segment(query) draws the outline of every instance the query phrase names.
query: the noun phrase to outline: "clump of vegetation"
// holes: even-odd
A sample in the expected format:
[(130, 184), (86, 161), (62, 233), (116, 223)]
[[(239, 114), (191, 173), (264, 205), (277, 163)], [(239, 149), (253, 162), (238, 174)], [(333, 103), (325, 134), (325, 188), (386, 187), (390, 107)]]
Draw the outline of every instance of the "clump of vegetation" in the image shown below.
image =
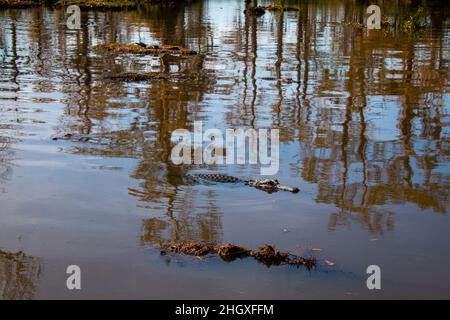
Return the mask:
[(357, 29), (363, 29), (367, 27), (363, 24), (358, 22), (348, 21), (343, 21), (342, 23), (343, 25), (353, 27)]
[(422, 18), (423, 17), (424, 9), (421, 5), (417, 10), (416, 12), (403, 22), (403, 26), (402, 27), (405, 32), (411, 33), (415, 31), (424, 27), (425, 25)]
[(309, 269), (311, 269), (316, 266), (316, 258), (307, 258), (301, 257), (285, 252), (277, 251), (272, 245), (263, 245), (257, 250), (253, 250), (240, 246), (232, 244), (218, 245), (202, 242), (198, 243), (192, 242), (180, 242), (178, 243), (170, 243), (160, 246), (162, 247), (161, 254), (166, 254), (166, 250), (171, 252), (194, 256), (219, 255), (225, 262), (233, 261), (238, 258), (242, 258), (251, 257), (269, 267), (275, 265), (283, 265), (304, 266)]
[(105, 76), (105, 79), (112, 80), (119, 80), (127, 82), (136, 81), (149, 81), (153, 80), (155, 81), (160, 80), (164, 81), (165, 80), (169, 81), (170, 80), (184, 81), (189, 80), (201, 80), (205, 78), (201, 75), (193, 74), (171, 73), (165, 72), (157, 72), (139, 73), (129, 72), (125, 73)]
[(45, 3), (41, 0), (0, 0), (0, 7), (7, 8), (24, 8), (38, 6), (39, 6)]
[(299, 9), (294, 7), (285, 7), (278, 3), (274, 3), (276, 4), (271, 4), (266, 6), (262, 6), (250, 7), (244, 10), (244, 13), (249, 15), (260, 16), (264, 15), (266, 11), (276, 12), (289, 11), (299, 11)]
[(142, 43), (130, 44), (123, 44), (114, 43), (110, 44), (97, 45), (93, 48), (96, 50), (104, 50), (116, 52), (121, 53), (129, 53), (149, 55), (158, 56), (162, 54), (167, 54), (190, 55), (195, 55), (198, 53), (195, 51), (190, 49), (175, 45), (147, 45)]
[(276, 3), (269, 5), (263, 7), (263, 8), (268, 11), (299, 11), (299, 9), (294, 7), (285, 7), (281, 2), (277, 1), (274, 2)]
[(384, 15), (381, 18), (381, 26), (383, 27), (387, 27), (391, 26), (392, 23), (390, 18), (388, 16)]
[(81, 8), (96, 9), (133, 9), (137, 7), (137, 3), (135, 1), (123, 0), (61, 0), (56, 3), (56, 6), (60, 6), (77, 5)]
[(0, 250), (0, 256), (1, 256), (8, 260), (15, 262), (19, 262), (28, 257), (26, 255), (23, 251), (19, 251), (15, 253), (8, 252), (6, 251)]
[(72, 5), (77, 5), (81, 8), (97, 10), (119, 10), (136, 9), (140, 5), (158, 5), (171, 6), (175, 5), (176, 1), (164, 0), (157, 1), (153, 0), (144, 1), (142, 2), (138, 0), (58, 0), (0, 0), (0, 7), (7, 8), (24, 8), (36, 6), (45, 5), (60, 7)]
[(257, 16), (257, 17), (261, 16), (265, 14), (265, 10), (264, 7), (260, 6), (255, 6), (257, 7), (250, 7), (244, 10), (244, 14), (250, 15), (253, 16)]

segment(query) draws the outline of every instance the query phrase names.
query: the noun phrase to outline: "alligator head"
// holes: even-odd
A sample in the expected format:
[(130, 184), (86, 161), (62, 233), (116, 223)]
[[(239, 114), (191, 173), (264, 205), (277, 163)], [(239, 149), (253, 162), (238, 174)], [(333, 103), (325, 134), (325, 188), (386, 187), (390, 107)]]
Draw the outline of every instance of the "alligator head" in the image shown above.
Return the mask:
[(283, 190), (295, 193), (299, 192), (299, 189), (294, 187), (290, 187), (285, 185), (281, 185), (277, 179), (251, 179), (253, 180), (248, 180), (246, 183), (250, 186), (254, 187), (266, 192), (270, 193), (275, 192), (281, 190)]

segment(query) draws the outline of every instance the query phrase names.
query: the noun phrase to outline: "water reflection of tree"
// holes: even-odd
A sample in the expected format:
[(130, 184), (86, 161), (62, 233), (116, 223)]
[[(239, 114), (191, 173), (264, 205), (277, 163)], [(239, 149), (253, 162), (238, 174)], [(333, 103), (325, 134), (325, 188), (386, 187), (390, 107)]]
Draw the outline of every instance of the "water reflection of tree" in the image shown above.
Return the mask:
[[(232, 62), (242, 66), (242, 81), (226, 85), (226, 93), (236, 96), (237, 106), (223, 112), (227, 126), (260, 126), (259, 119), (265, 119), (264, 127), (280, 127), (282, 143), (295, 143), (299, 145), (299, 160), (291, 165), (292, 173), (317, 186), (316, 202), (336, 205), (337, 213), (330, 217), (330, 229), (356, 220), (372, 232), (379, 232), (393, 227), (393, 215), (384, 208), (394, 203), (414, 203), (417, 207), (444, 213), (448, 202), (448, 176), (441, 170), (448, 157), (448, 139), (443, 132), (444, 96), (448, 65), (445, 59), (445, 43), (443, 33), (424, 34), (419, 38), (371, 33), (340, 24), (342, 20), (360, 21), (364, 15), (361, 7), (352, 2), (324, 4), (304, 2), (299, 13), (267, 13), (274, 18), (265, 20), (249, 15), (236, 18), (236, 28), (225, 35), (235, 41), (235, 53)], [(155, 11), (141, 14), (148, 17), (144, 22), (138, 13), (120, 17), (115, 13), (97, 13), (83, 18), (98, 20), (99, 27), (92, 31), (87, 23), (80, 32), (64, 35), (64, 29), (59, 30), (57, 49), (61, 51), (61, 61), (52, 61), (53, 66), (45, 65), (54, 50), (48, 36), (48, 30), (36, 28), (34, 36), (40, 44), (35, 69), (44, 76), (59, 68), (64, 71), (60, 90), (66, 94), (67, 113), (61, 118), (60, 131), (101, 134), (108, 138), (105, 146), (78, 146), (72, 149), (74, 153), (136, 158), (139, 162), (131, 175), (140, 185), (129, 189), (130, 194), (137, 197), (141, 204), (163, 209), (167, 216), (144, 221), (143, 241), (164, 235), (178, 239), (200, 237), (206, 241), (220, 238), (220, 215), (213, 202), (215, 194), (197, 195), (180, 180), (186, 169), (170, 163), (170, 133), (176, 128), (190, 128), (193, 120), (204, 117), (203, 107), (205, 95), (217, 92), (210, 82), (153, 82), (136, 85), (102, 80), (106, 69), (112, 73), (124, 72), (124, 66), (115, 63), (115, 57), (93, 56), (89, 44), (92, 39), (124, 42), (137, 32), (129, 27), (134, 18), (162, 42), (194, 46), (205, 52), (216, 50), (210, 45), (221, 41), (221, 34), (214, 34), (213, 22), (206, 22), (207, 9), (201, 0), (189, 7), (177, 7), (169, 14)], [(400, 112), (395, 117), (398, 138), (386, 140), (374, 138), (374, 122), (377, 116), (372, 110), (379, 103), (384, 108), (397, 108)], [(274, 38), (276, 51), (271, 60), (267, 58), (264, 37)], [(293, 43), (286, 41), (286, 27), (293, 27), (297, 41)], [(425, 55), (417, 49), (417, 41), (429, 43), (430, 53)], [(445, 25), (432, 20), (442, 19), (441, 15), (431, 15), (432, 24), (445, 30)], [(315, 97), (330, 97), (330, 105), (317, 104)], [(268, 71), (273, 73), (274, 81), (261, 79), (259, 74)], [(113, 112), (124, 110), (130, 116), (124, 121)], [(376, 102), (376, 96), (388, 97), (387, 101)], [(125, 97), (140, 103), (122, 103)], [(197, 212), (200, 205), (204, 207), (204, 213)], [(44, 84), (36, 81), (36, 88)], [(389, 62), (402, 68), (394, 68)]]
[[(297, 42), (295, 46), (296, 72), (295, 103), (290, 102), (287, 95), (283, 110), (275, 107), (272, 121), (286, 132), (281, 138), (288, 142), (295, 140), (293, 128), (297, 128), (297, 139), (301, 146), (300, 162), (295, 166), (305, 180), (319, 185), (316, 201), (335, 205), (340, 213), (331, 217), (330, 227), (357, 220), (373, 233), (393, 228), (393, 216), (382, 206), (394, 203), (413, 203), (422, 209), (430, 209), (444, 214), (448, 201), (448, 178), (436, 168), (445, 162), (445, 139), (441, 135), (441, 110), (445, 105), (442, 94), (442, 78), (448, 77), (443, 73), (439, 74), (436, 70), (447, 67), (442, 65), (442, 39), (445, 29), (433, 36), (423, 35), (423, 42), (432, 43), (430, 58), (424, 63), (419, 63), (415, 56), (415, 39), (395, 34), (391, 35), (367, 34), (362, 30), (337, 26), (333, 22), (348, 21), (363, 22), (364, 12), (360, 6), (347, 2), (339, 8), (339, 4), (322, 5), (304, 3), (297, 17)], [(399, 139), (392, 141), (377, 141), (370, 137), (373, 132), (371, 124), (375, 116), (368, 108), (369, 100), (378, 95), (396, 96), (395, 103), (401, 111), (397, 126), (400, 130)], [(274, 60), (277, 92), (282, 92), (280, 80), (283, 76), (280, 67), (284, 57), (289, 65), (295, 64), (289, 55), (289, 46), (283, 51), (282, 20), (277, 16), (274, 38), (277, 46), (277, 54)], [(403, 52), (401, 62), (403, 69), (399, 72), (383, 65), (383, 59), (390, 58), (392, 47)], [(341, 92), (347, 95), (330, 95), (331, 106), (318, 105), (313, 102), (316, 96), (326, 96), (325, 92)], [(333, 48), (327, 52), (319, 52), (318, 44), (325, 41)], [(349, 58), (347, 63), (329, 64), (337, 55)], [(423, 142), (433, 154), (413, 151), (422, 148)], [(401, 73), (401, 81), (389, 79), (389, 74)], [(421, 120), (422, 134), (417, 135), (416, 118)], [(398, 6), (396, 13), (401, 15), (407, 7)], [(343, 75), (333, 71), (343, 67), (347, 70)], [(328, 24), (329, 38), (324, 37), (325, 29)], [(230, 116), (229, 121), (239, 121), (239, 114), (234, 118)], [(284, 71), (285, 76), (290, 76), (289, 72)]]
[[(211, 90), (212, 73), (206, 74), (207, 81), (152, 81), (143, 83), (138, 87), (125, 82), (109, 81), (103, 79), (105, 74), (98, 71), (107, 70), (114, 74), (126, 71), (126, 66), (116, 63), (118, 58), (115, 54), (104, 56), (91, 56), (89, 46), (91, 32), (86, 24), (76, 35), (76, 45), (63, 61), (64, 69), (69, 71), (64, 76), (66, 86), (63, 91), (67, 93), (67, 113), (63, 118), (62, 124), (58, 130), (62, 132), (67, 131), (79, 133), (100, 135), (106, 143), (102, 145), (77, 145), (71, 149), (71, 153), (136, 158), (138, 162), (130, 177), (139, 181), (139, 187), (129, 188), (129, 194), (136, 197), (142, 205), (165, 210), (166, 218), (151, 218), (144, 221), (143, 243), (151, 242), (150, 235), (154, 238), (161, 233), (168, 234), (175, 239), (194, 239), (194, 235), (208, 241), (219, 240), (221, 233), (220, 213), (214, 203), (214, 193), (206, 195), (207, 202), (204, 213), (196, 211), (188, 190), (181, 188), (185, 168), (173, 165), (170, 159), (171, 145), (170, 136), (175, 129), (184, 128), (191, 129), (193, 121), (201, 110), (199, 106), (205, 93)], [(187, 39), (182, 31), (185, 26), (183, 11), (178, 7), (169, 13), (149, 11), (148, 27), (161, 43), (174, 43), (192, 46), (203, 43), (203, 39), (209, 35), (203, 23), (203, 6), (197, 4), (190, 9), (191, 14), (187, 23), (191, 36)], [(116, 120), (107, 110), (124, 108), (122, 104), (110, 101), (114, 99), (123, 99), (124, 95), (139, 102), (127, 107), (127, 112), (135, 112), (136, 116), (126, 122), (119, 122), (120, 126), (116, 126)], [(97, 34), (100, 41), (116, 37), (107, 32)], [(158, 10), (169, 10), (164, 7)], [(63, 46), (68, 45), (62, 41)]]
[[(372, 232), (380, 232), (393, 227), (392, 215), (379, 207), (391, 203), (413, 203), (423, 209), (427, 208), (442, 213), (446, 212), (448, 189), (445, 176), (432, 170), (438, 166), (437, 161), (445, 155), (445, 149), (437, 145), (441, 139), (439, 133), (440, 123), (436, 116), (432, 120), (428, 115), (430, 110), (434, 109), (437, 115), (445, 105), (441, 95), (432, 93), (435, 89), (441, 87), (442, 81), (439, 76), (424, 77), (420, 74), (421, 70), (426, 72), (430, 67), (419, 67), (415, 55), (414, 44), (411, 39), (388, 36), (365, 42), (366, 35), (360, 30), (344, 30), (344, 39), (337, 50), (350, 56), (345, 78), (330, 80), (328, 69), (314, 70), (321, 80), (320, 91), (337, 92), (342, 91), (348, 93), (345, 104), (339, 99), (335, 101), (336, 109), (318, 105), (319, 116), (314, 119), (315, 124), (308, 121), (301, 123), (303, 134), (299, 138), (304, 154), (300, 167), (304, 179), (318, 184), (317, 202), (336, 204), (340, 212), (331, 216), (330, 228), (355, 220), (363, 224)], [(400, 130), (399, 139), (394, 141), (377, 141), (369, 138), (368, 128), (373, 117), (367, 109), (367, 102), (373, 95), (398, 95), (396, 103), (401, 111), (397, 126)], [(375, 52), (383, 52), (382, 57), (389, 57), (389, 51), (392, 46), (402, 50), (401, 63), (403, 67), (402, 71), (392, 70), (376, 60)], [(415, 152), (423, 143), (436, 146), (432, 154)], [(380, 79), (373, 76), (378, 73), (382, 75), (400, 74), (400, 80), (391, 80), (387, 77)], [(414, 123), (418, 117), (423, 124), (424, 132), (420, 135), (416, 134), (417, 127)], [(439, 58), (432, 54), (427, 65), (439, 65)], [(440, 102), (429, 105), (428, 94)], [(342, 130), (333, 129), (339, 122)], [(321, 36), (313, 33), (311, 37), (316, 38)], [(346, 87), (340, 86), (343, 79)], [(435, 127), (438, 132), (427, 128)], [(433, 49), (440, 48), (438, 43)], [(346, 50), (349, 43), (350, 50)]]
[[(272, 115), (273, 124), (280, 127), (284, 132), (281, 137), (284, 143), (299, 140), (301, 154), (299, 163), (294, 166), (305, 180), (318, 185), (317, 202), (334, 204), (339, 211), (330, 218), (330, 228), (357, 220), (373, 233), (393, 228), (393, 215), (382, 207), (394, 203), (413, 203), (422, 209), (430, 209), (444, 214), (448, 201), (448, 178), (437, 168), (445, 162), (445, 139), (441, 135), (441, 119), (442, 109), (445, 105), (442, 94), (442, 78), (447, 78), (447, 74), (436, 71), (447, 66), (442, 65), (442, 29), (431, 36), (424, 34), (421, 42), (433, 43), (430, 54), (425, 63), (415, 56), (417, 38), (401, 36), (397, 33), (386, 35), (375, 33), (368, 34), (362, 29), (339, 26), (335, 22), (346, 21), (363, 22), (364, 10), (354, 3), (347, 2), (343, 5), (336, 3), (320, 5), (309, 3), (302, 4), (296, 21), (297, 41), (295, 48), (295, 63), (289, 54), (291, 48), (283, 44), (283, 20), (275, 15), (272, 38), (276, 41), (277, 54), (272, 60), (275, 67), (274, 73), (277, 92), (295, 91), (295, 103), (285, 94), (276, 103)], [(371, 137), (374, 132), (372, 123), (376, 116), (371, 110), (375, 96), (394, 96), (394, 104), (400, 111), (397, 126), (399, 133), (397, 140), (379, 141)], [(385, 64), (383, 60), (391, 58), (393, 48), (400, 51), (402, 70), (397, 70)], [(280, 69), (285, 58), (286, 64), (297, 65), (296, 74)], [(236, 110), (236, 115), (230, 114), (227, 119), (230, 123), (242, 121), (240, 110)], [(318, 96), (329, 97), (330, 105), (317, 104), (314, 99)], [(290, 76), (298, 80), (295, 85), (284, 85), (281, 79)], [(336, 55), (348, 58), (348, 63), (332, 62)], [(408, 8), (398, 5), (395, 12), (400, 15)], [(326, 42), (331, 49), (325, 52), (318, 45)], [(425, 144), (431, 152), (417, 152)], [(336, 72), (339, 68), (347, 70), (343, 74)], [(283, 109), (278, 108), (283, 98)], [(260, 70), (268, 66), (258, 65)], [(293, 129), (297, 127), (297, 139)], [(248, 38), (245, 24), (244, 35)], [(416, 133), (421, 126), (422, 134)]]
[[(210, 191), (205, 197), (188, 188), (180, 188), (177, 192), (167, 203), (167, 218), (151, 218), (143, 220), (143, 229), (141, 239), (142, 245), (152, 245), (161, 241), (193, 241), (220, 242), (222, 235), (222, 226), (221, 215), (219, 209), (214, 203), (215, 193)], [(195, 200), (199, 198), (206, 198), (205, 203), (200, 206)]]
[[(11, 179), (12, 173), (12, 165), (11, 160), (14, 155), (14, 152), (11, 147), (11, 139), (8, 137), (1, 135), (0, 136), (0, 184), (2, 184)], [(2, 127), (1, 123), (0, 125), (0, 129)]]
[(197, 209), (198, 204), (194, 203), (197, 197), (190, 193), (189, 187), (182, 187), (183, 183), (182, 179), (186, 168), (174, 165), (170, 160), (171, 145), (170, 138), (172, 131), (179, 128), (191, 128), (193, 116), (199, 111), (196, 105), (202, 100), (203, 90), (199, 88), (195, 92), (192, 84), (184, 83), (178, 84), (183, 90), (174, 94), (170, 84), (163, 82), (156, 82), (150, 86), (147, 92), (149, 99), (149, 104), (146, 109), (149, 122), (146, 131), (156, 134), (142, 141), (142, 158), (131, 176), (140, 181), (140, 189), (129, 189), (129, 193), (139, 198), (142, 202), (147, 204), (151, 203), (153, 207), (165, 207), (166, 219), (152, 218), (144, 221), (143, 242), (148, 242), (160, 240), (160, 236), (165, 235), (164, 239), (185, 240), (201, 239), (211, 241), (217, 241), (221, 234), (221, 224), (219, 210), (214, 204), (215, 193), (206, 194), (207, 203), (204, 213)]
[[(1, 91), (13, 93), (9, 100), (17, 101), (18, 97), (18, 92), (22, 89), (18, 79), (21, 66), (21, 53), (18, 47), (18, 40), (17, 16), (13, 13), (9, 26), (10, 32), (0, 33), (0, 41), (2, 56), (2, 75), (5, 79), (3, 81)], [(0, 109), (0, 185), (11, 179), (13, 168), (12, 160), (15, 153), (12, 145), (15, 140), (10, 133), (18, 128), (17, 123), (13, 123), (13, 118), (12, 114), (17, 114), (14, 107), (8, 106)], [(14, 122), (21, 122), (17, 117)], [(6, 84), (6, 88), (2, 87)], [(10, 81), (5, 81), (7, 78)]]
[[(359, 21), (363, 18), (362, 8), (346, 3), (341, 11), (334, 8), (306, 3), (296, 19), (297, 41), (294, 47), (284, 44), (284, 25), (290, 21), (285, 14), (275, 14), (273, 37), (276, 42), (276, 54), (273, 58), (275, 88), (272, 115), (273, 126), (283, 129), (282, 140), (287, 143), (297, 140), (301, 147), (300, 161), (293, 166), (305, 180), (317, 184), (316, 202), (334, 204), (339, 211), (330, 217), (330, 228), (353, 221), (359, 222), (373, 233), (393, 228), (393, 215), (382, 207), (387, 204), (410, 202), (423, 209), (445, 212), (448, 193), (445, 175), (434, 171), (445, 156), (441, 135), (440, 110), (444, 104), (442, 95), (432, 93), (443, 84), (431, 66), (442, 65), (442, 55), (433, 52), (427, 64), (418, 65), (415, 55), (414, 39), (397, 36), (372, 35), (351, 27), (335, 26), (329, 27), (332, 49), (326, 52), (320, 49), (326, 24), (331, 17), (337, 21), (348, 19)], [(139, 147), (128, 151), (135, 156), (135, 149), (141, 150), (141, 160), (132, 177), (142, 181), (140, 190), (130, 189), (130, 193), (149, 203), (157, 203), (168, 207), (169, 221), (151, 219), (145, 223), (153, 230), (143, 234), (159, 233), (162, 227), (174, 237), (191, 237), (197, 231), (181, 230), (180, 225), (191, 225), (195, 218), (191, 215), (173, 217), (179, 212), (185, 212), (194, 205), (186, 200), (175, 177), (182, 175), (182, 169), (170, 165), (168, 159), (170, 150), (169, 135), (174, 128), (187, 127), (198, 110), (194, 107), (200, 102), (206, 87), (193, 94), (191, 86), (179, 85), (175, 92), (168, 83), (153, 83), (146, 89), (149, 100), (144, 118), (150, 124), (142, 127), (142, 119), (120, 134), (120, 141), (134, 141), (130, 145)], [(231, 125), (242, 124), (258, 126), (255, 108), (259, 90), (272, 90), (268, 87), (258, 88), (257, 70), (267, 67), (258, 64), (258, 32), (258, 18), (246, 15), (243, 24), (238, 24), (235, 38), (242, 39), (243, 86), (243, 108), (227, 114), (227, 123)], [(373, 115), (370, 110), (372, 96), (394, 96), (394, 103), (401, 111), (398, 119), (399, 139), (391, 141), (378, 141), (371, 138)], [(402, 70), (394, 70), (382, 61), (391, 57), (389, 49), (397, 46), (402, 52), (399, 62), (403, 66)], [(327, 92), (342, 92), (346, 95), (331, 95), (331, 105), (317, 105), (314, 101), (315, 96), (323, 96)], [(348, 57), (348, 62), (337, 64), (346, 71), (337, 74), (331, 61), (337, 54)], [(296, 66), (293, 84), (282, 80), (292, 74), (282, 69), (283, 63)], [(433, 154), (415, 151), (423, 142), (435, 149)], [(156, 138), (145, 142), (144, 131), (156, 132)], [(442, 42), (434, 42), (431, 50), (442, 50)], [(417, 134), (416, 118), (422, 122), (422, 134)], [(294, 102), (285, 92), (295, 91)], [(193, 34), (205, 38), (210, 34), (199, 32)], [(173, 211), (173, 203), (180, 205), (179, 210)], [(181, 37), (193, 43), (185, 32)], [(429, 94), (435, 101), (429, 105)], [(427, 103), (426, 109), (417, 107)], [(113, 150), (121, 150), (116, 143)], [(202, 24), (201, 18), (197, 19), (198, 26)], [(200, 39), (198, 43), (209, 42)], [(343, 12), (341, 17), (335, 12)], [(289, 55), (292, 49), (296, 53)]]
[(12, 253), (0, 250), (0, 299), (7, 300), (15, 300), (32, 299), (35, 293), (37, 281), (39, 280), (41, 267), (38, 259), (34, 257), (29, 256), (22, 252)]

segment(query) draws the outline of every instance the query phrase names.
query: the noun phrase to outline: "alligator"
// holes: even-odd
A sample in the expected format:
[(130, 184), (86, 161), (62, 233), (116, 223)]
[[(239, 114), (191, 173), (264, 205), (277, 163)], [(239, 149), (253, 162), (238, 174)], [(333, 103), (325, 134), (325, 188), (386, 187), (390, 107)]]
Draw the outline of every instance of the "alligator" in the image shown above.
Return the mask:
[(52, 140), (56, 141), (59, 140), (69, 140), (77, 142), (89, 142), (91, 139), (91, 137), (87, 135), (74, 134), (70, 133), (67, 133), (61, 136), (56, 136), (52, 137)]
[(226, 183), (242, 183), (251, 187), (253, 187), (266, 192), (269, 193), (280, 191), (280, 190), (287, 191), (294, 193), (298, 193), (299, 189), (295, 187), (292, 187), (280, 184), (277, 179), (243, 179), (236, 177), (218, 173), (207, 174), (205, 173), (201, 173), (197, 174), (188, 174), (187, 177), (196, 181), (206, 181)]
[(79, 143), (87, 143), (99, 145), (106, 145), (110, 142), (111, 138), (105, 136), (90, 134), (67, 133), (66, 133), (65, 134), (58, 136), (54, 136), (51, 138), (53, 141), (64, 140)]

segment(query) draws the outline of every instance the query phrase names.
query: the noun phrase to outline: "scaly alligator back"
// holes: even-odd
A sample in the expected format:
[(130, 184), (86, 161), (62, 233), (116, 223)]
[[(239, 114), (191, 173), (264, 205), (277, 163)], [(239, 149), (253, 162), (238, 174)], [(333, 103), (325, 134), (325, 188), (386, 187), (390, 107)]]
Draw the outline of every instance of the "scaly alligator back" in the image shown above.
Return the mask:
[(216, 174), (200, 174), (188, 175), (189, 177), (198, 178), (209, 181), (227, 183), (234, 183), (245, 182), (245, 181), (240, 179), (240, 178), (235, 177), (224, 174), (214, 173)]

